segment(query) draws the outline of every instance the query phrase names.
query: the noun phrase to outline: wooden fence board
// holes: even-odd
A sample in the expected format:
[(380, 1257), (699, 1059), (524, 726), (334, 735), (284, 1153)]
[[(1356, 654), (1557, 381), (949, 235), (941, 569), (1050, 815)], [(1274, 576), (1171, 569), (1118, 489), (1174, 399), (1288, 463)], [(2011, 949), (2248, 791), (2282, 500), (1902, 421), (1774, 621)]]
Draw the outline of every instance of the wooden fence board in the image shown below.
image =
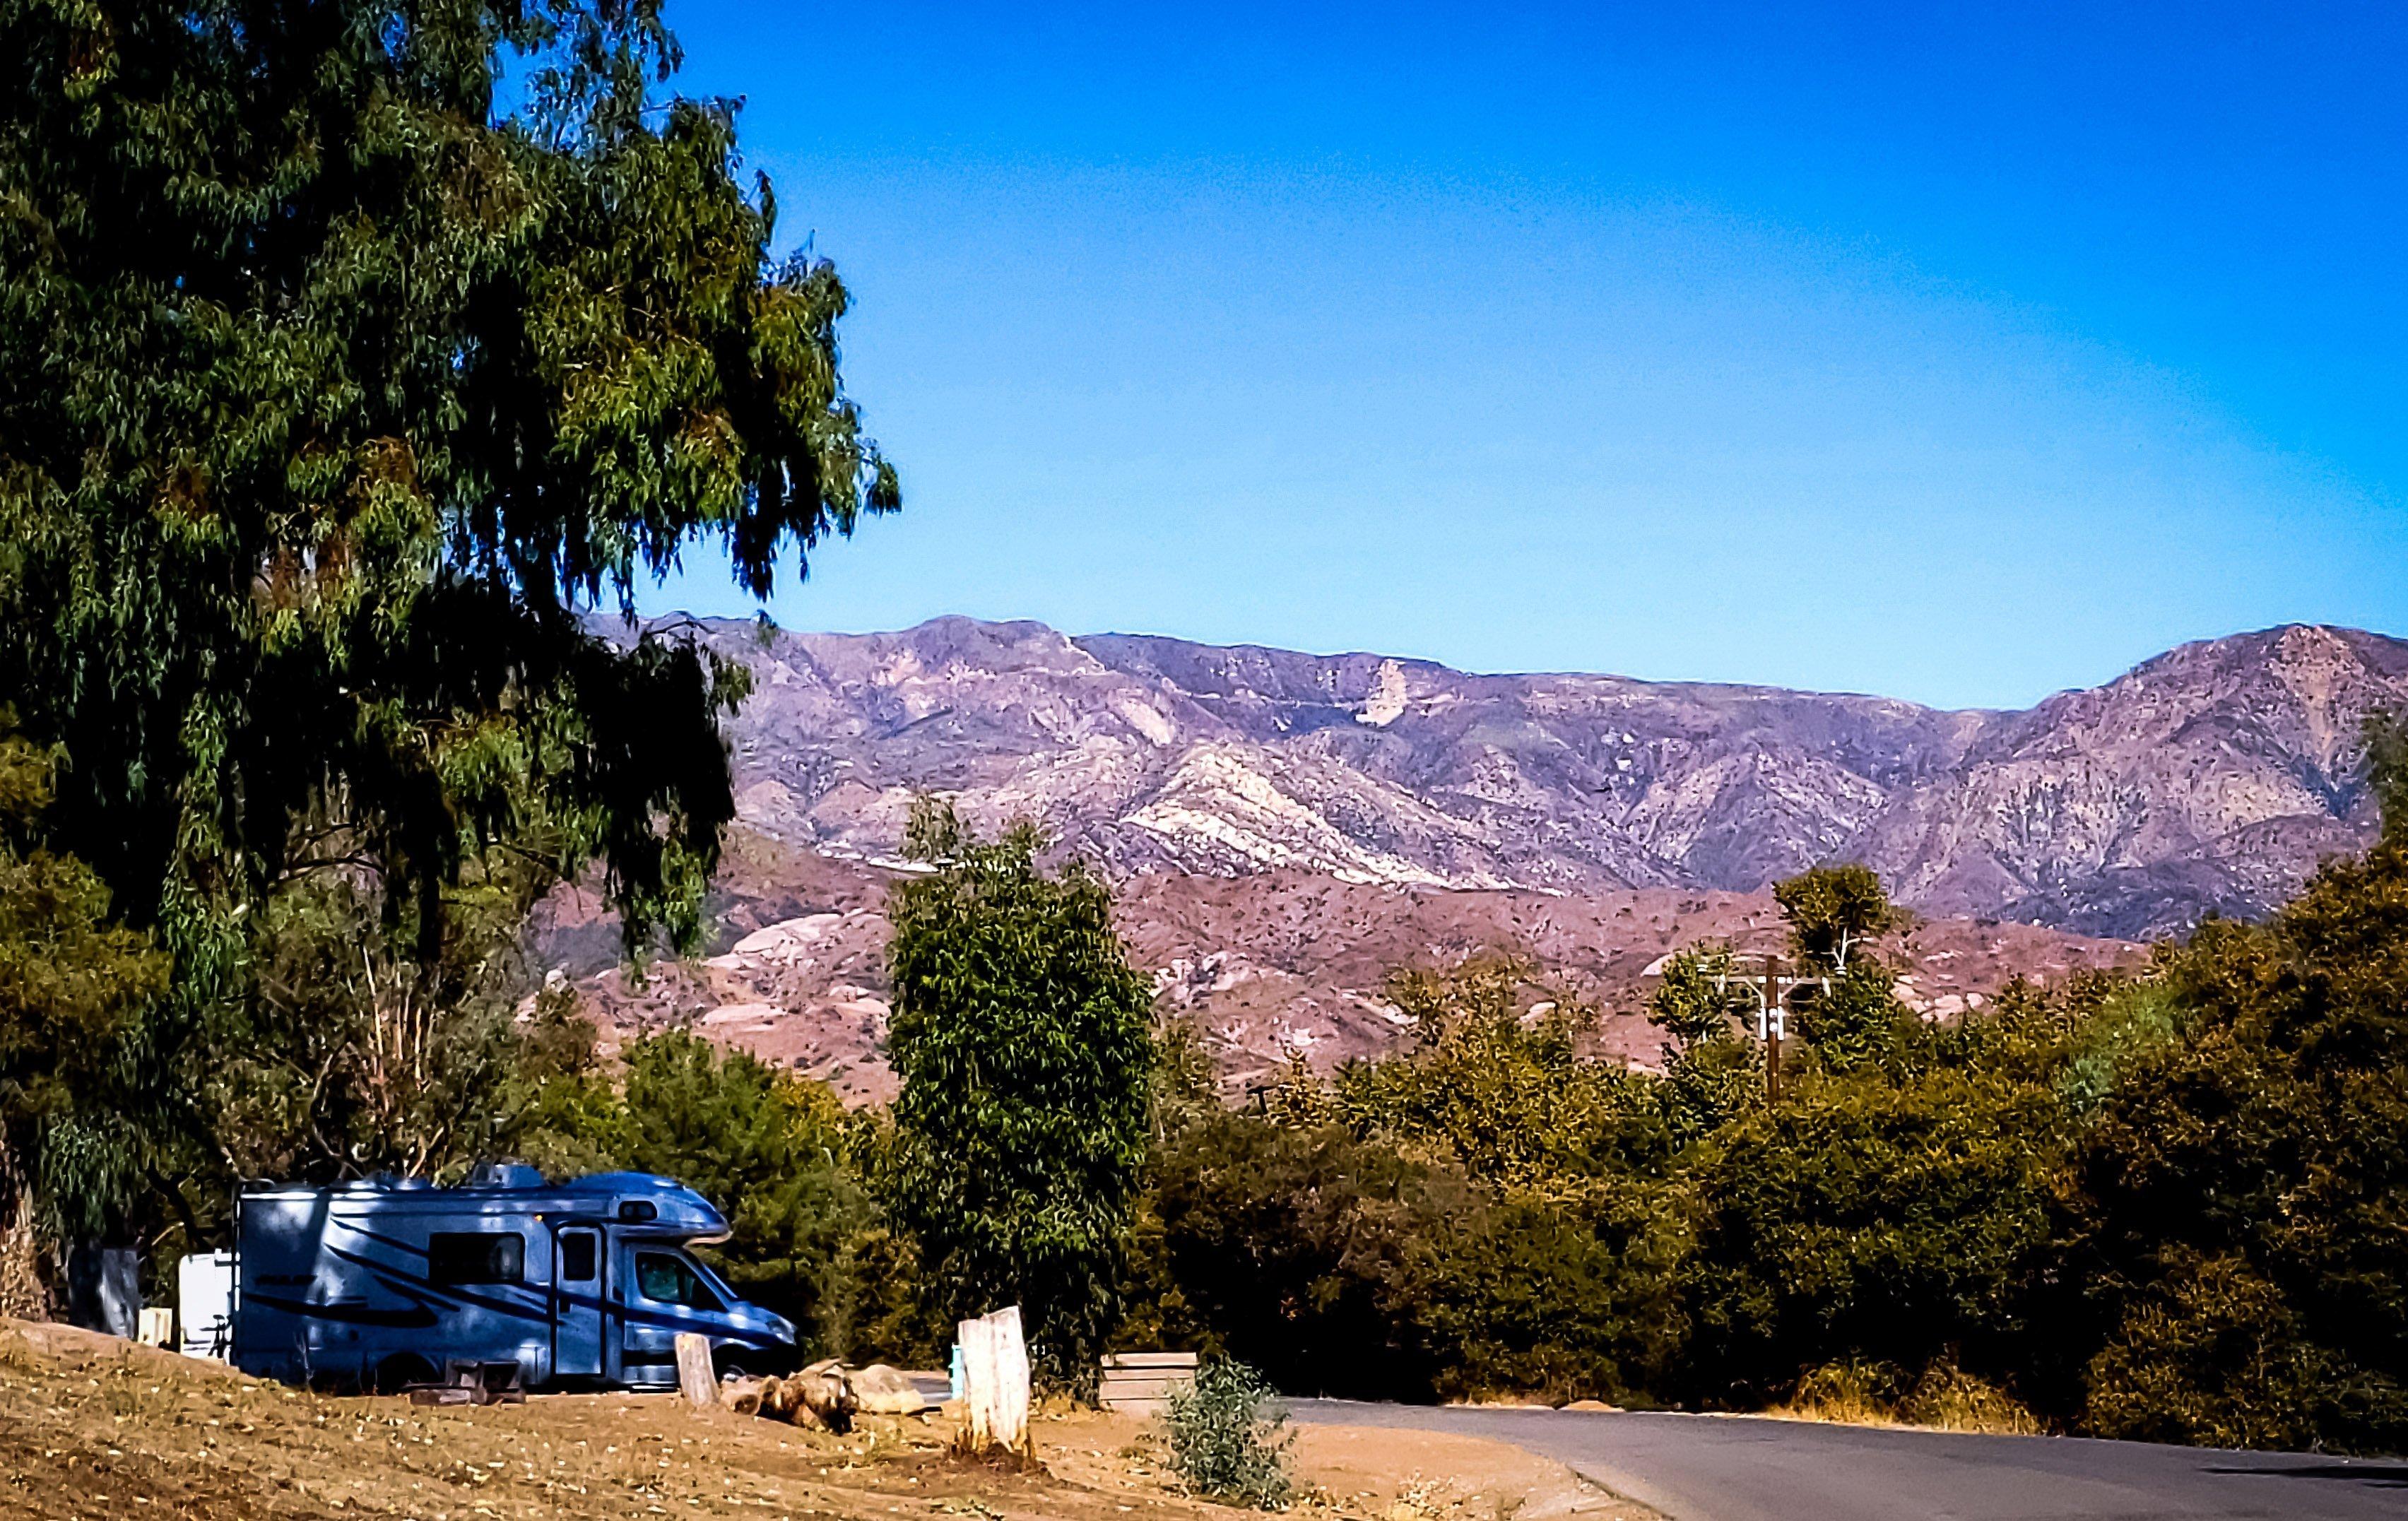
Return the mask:
[(1143, 1416), (1158, 1415), (1167, 1410), (1169, 1397), (1175, 1390), (1192, 1385), (1198, 1358), (1195, 1353), (1126, 1353), (1109, 1356), (1101, 1360), (1096, 1399), (1102, 1408)]

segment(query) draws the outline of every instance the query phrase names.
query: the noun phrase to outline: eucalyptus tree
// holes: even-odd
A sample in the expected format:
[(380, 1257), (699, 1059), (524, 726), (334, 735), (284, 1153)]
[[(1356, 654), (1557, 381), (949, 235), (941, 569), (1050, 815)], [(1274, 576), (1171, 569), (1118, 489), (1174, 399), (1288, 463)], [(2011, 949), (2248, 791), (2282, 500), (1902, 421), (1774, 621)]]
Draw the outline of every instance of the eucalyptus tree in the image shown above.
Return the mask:
[[(742, 693), (741, 672), (675, 633), (597, 634), (596, 609), (633, 613), (636, 590), (697, 544), (724, 550), (743, 590), (763, 596), (821, 540), (900, 502), (896, 482), (839, 384), (836, 331), (848, 295), (825, 262), (779, 257), (770, 186), (739, 174), (732, 105), (674, 93), (679, 50), (654, 0), (343, 0), (297, 7), (222, 0), (0, 0), (0, 693), (31, 740), (63, 753), (47, 846), (86, 862), (177, 962), (169, 1012), (139, 1032), (141, 1066), (168, 1084), (214, 1011), (237, 1005), (260, 907), (298, 876), (337, 874), (370, 897), (423, 963), (439, 959), (454, 891), (503, 854), (542, 880), (593, 864), (629, 936), (690, 939), (732, 800), (719, 717)], [(163, 1088), (147, 1133), (190, 1122), (194, 1109)]]

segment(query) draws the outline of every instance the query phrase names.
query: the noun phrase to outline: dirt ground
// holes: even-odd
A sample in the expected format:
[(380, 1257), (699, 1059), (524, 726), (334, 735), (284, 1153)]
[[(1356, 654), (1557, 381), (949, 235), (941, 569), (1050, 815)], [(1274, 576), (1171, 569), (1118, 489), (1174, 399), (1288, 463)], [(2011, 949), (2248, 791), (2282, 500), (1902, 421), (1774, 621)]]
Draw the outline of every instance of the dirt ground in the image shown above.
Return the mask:
[[(1428, 1431), (1354, 1427), (1309, 1427), (1295, 1429), (1291, 1463), (1302, 1496), (1297, 1510), (1333, 1521), (1549, 1521), (1576, 1516), (1583, 1521), (1661, 1521), (1654, 1512), (1581, 1478), (1564, 1466), (1505, 1443)], [(1087, 1412), (1039, 1423), (1039, 1451), (1052, 1473), (1089, 1488), (1166, 1494), (1175, 1483), (1160, 1467), (1160, 1442), (1154, 1428), (1131, 1417)], [(1200, 1509), (1219, 1519), (1244, 1514), (1211, 1505)]]
[[(957, 1517), (971, 1521), (1235, 1521), (1242, 1513), (1179, 1496), (1144, 1422), (1090, 1412), (1046, 1411), (1033, 1423), (1040, 1467), (1021, 1472), (952, 1456), (947, 1420), (870, 1417), (845, 1439), (718, 1411), (692, 1412), (668, 1395), (542, 1396), (520, 1406), (420, 1408), (397, 1399), (320, 1396), (245, 1378), (222, 1368), (67, 1327), (0, 1320), (0, 1516), (45, 1521), (299, 1521), (303, 1518), (393, 1517), (417, 1521), (533, 1518), (771, 1517), (846, 1521)], [(1326, 1521), (1538, 1521), (1578, 1514), (1585, 1521), (1653, 1521), (1647, 1513), (1513, 1447), (1424, 1433), (1319, 1428), (1302, 1431), (1294, 1451), (1304, 1514)]]

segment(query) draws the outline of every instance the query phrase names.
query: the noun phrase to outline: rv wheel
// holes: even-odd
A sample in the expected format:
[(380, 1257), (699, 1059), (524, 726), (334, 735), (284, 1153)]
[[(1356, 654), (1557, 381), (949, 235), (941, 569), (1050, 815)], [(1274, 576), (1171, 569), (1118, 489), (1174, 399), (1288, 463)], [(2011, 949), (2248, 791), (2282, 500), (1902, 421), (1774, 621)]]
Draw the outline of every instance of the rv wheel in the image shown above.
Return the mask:
[(427, 1360), (414, 1354), (400, 1354), (387, 1358), (378, 1367), (375, 1382), (376, 1392), (384, 1395), (398, 1395), (411, 1385), (437, 1383), (437, 1371)]

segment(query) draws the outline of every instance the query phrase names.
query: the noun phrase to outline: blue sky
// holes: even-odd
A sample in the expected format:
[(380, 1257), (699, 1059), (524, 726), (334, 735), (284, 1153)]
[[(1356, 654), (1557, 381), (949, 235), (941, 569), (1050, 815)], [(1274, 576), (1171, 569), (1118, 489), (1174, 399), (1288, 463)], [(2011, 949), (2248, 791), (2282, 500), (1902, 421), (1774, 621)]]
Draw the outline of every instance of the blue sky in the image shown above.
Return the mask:
[[(783, 237), (835, 258), (857, 298), (843, 332), (848, 385), (903, 475), (908, 509), (821, 552), (770, 609), (790, 628), (891, 628), (950, 611), (1211, 639), (1422, 655), (1472, 669), (1581, 669), (1870, 691), (1946, 705), (2012, 705), (2102, 679), (2175, 642), (2299, 619), (2408, 631), (2408, 12), (2384, 6), (1845, 7), (759, 7), (670, 0), (690, 93), (741, 95), (744, 152), (777, 186)], [(646, 604), (749, 611), (706, 552)]]

